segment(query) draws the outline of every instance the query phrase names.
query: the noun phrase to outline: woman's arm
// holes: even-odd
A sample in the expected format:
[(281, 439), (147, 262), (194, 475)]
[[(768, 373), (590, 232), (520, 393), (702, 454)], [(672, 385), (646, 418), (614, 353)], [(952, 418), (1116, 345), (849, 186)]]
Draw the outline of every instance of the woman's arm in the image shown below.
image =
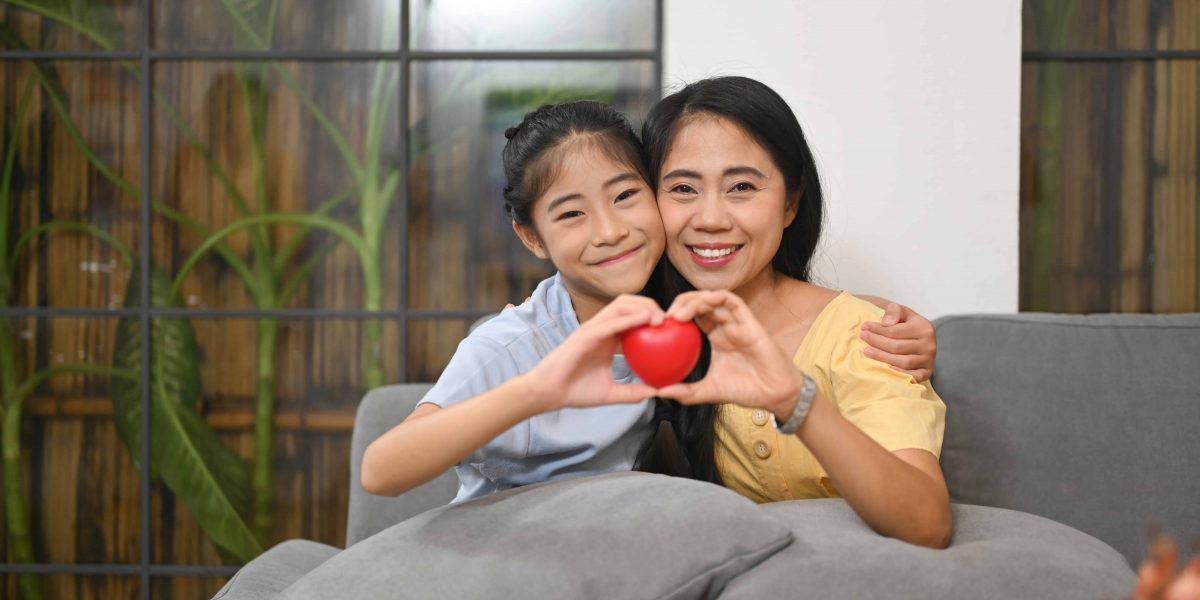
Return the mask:
[[(936, 457), (924, 450), (901, 450), (890, 453), (843, 416), (829, 399), (818, 391), (808, 415), (797, 434), (828, 473), (841, 495), (870, 526), (883, 534), (920, 545), (938, 548), (948, 545), (952, 530), (948, 493)], [(699, 382), (676, 385), (660, 390), (659, 394), (687, 404), (729, 402), (772, 411), (780, 424), (787, 421), (795, 407), (804, 376), (764, 330), (742, 299), (726, 291), (707, 291), (682, 294), (668, 312), (668, 316), (681, 320), (695, 318), (708, 335), (713, 351), (708, 374)]]
[(518, 423), (535, 415), (567, 407), (581, 407), (612, 403), (635, 403), (654, 395), (654, 389), (644, 384), (617, 384), (612, 377), (612, 358), (619, 347), (619, 333), (637, 325), (661, 322), (664, 313), (651, 299), (639, 296), (620, 296), (585, 323), (527, 373), (513, 378), (483, 393), (442, 409), (430, 404), (421, 405), (405, 420), (370, 444), (364, 454), (360, 481), (367, 492), (384, 495), (397, 495), (433, 479)]

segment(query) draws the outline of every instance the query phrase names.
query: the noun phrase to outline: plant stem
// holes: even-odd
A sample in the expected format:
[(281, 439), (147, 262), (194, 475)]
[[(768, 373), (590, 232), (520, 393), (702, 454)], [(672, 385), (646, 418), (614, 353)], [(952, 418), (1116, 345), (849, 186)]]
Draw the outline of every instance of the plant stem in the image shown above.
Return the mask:
[(272, 533), (272, 508), (273, 504), (272, 471), (273, 424), (275, 369), (274, 362), (278, 336), (279, 323), (277, 319), (261, 319), (258, 325), (258, 345), (257, 390), (255, 409), (254, 438), (253, 505), (251, 521), (251, 529), (264, 547), (268, 546)]
[[(17, 399), (9, 399), (6, 392), (6, 401), (7, 407), (3, 420), (1, 441), (3, 457), (6, 517), (12, 562), (17, 563), (36, 563), (33, 549), (23, 488), (20, 434), (21, 426), (21, 401)], [(36, 574), (26, 573), (18, 576), (18, 586), (23, 600), (38, 600), (44, 597), (40, 579)]]

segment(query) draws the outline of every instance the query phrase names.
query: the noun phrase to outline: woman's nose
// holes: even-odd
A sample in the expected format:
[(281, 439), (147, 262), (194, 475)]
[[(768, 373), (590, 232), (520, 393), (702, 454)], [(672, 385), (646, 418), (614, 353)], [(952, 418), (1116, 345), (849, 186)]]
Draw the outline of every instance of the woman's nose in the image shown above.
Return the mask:
[(705, 231), (722, 230), (729, 228), (730, 223), (724, 202), (714, 195), (707, 194), (695, 203), (696, 211), (692, 220), (692, 226), (697, 229)]

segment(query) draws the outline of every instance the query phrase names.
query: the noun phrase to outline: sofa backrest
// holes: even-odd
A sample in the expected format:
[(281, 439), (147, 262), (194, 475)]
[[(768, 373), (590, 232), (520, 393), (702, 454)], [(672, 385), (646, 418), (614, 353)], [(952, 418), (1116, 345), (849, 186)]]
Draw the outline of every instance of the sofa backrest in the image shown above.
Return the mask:
[(347, 547), (397, 523), (422, 512), (448, 503), (456, 496), (458, 481), (452, 468), (434, 480), (397, 497), (378, 496), (366, 492), (361, 486), (361, 464), (364, 451), (371, 442), (403, 420), (411, 413), (416, 404), (433, 385), (428, 383), (384, 386), (371, 391), (364, 397), (357, 411), (352, 440), (350, 490), (346, 543)]
[(1019, 510), (1043, 516), (1082, 530), (1110, 544), (1135, 565), (1143, 557), (1147, 527), (1155, 522), (1184, 543), (1200, 535), (1200, 315), (1021, 315), (951, 316), (936, 320), (939, 349), (933, 384), (947, 405), (947, 423), (941, 462), (953, 501)]

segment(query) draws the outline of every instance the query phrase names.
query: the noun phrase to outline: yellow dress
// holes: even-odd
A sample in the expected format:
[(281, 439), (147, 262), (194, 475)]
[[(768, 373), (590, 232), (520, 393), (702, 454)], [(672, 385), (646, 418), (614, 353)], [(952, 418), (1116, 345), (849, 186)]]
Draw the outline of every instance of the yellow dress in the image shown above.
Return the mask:
[[(929, 383), (916, 383), (912, 377), (862, 354), (867, 345), (860, 335), (862, 323), (881, 320), (883, 309), (843, 291), (822, 310), (811, 326), (793, 359), (796, 366), (815, 379), (820, 391), (835, 404), (844, 417), (889, 451), (916, 448), (940, 456), (945, 420), (945, 405)], [(726, 486), (757, 502), (830, 497), (839, 495), (821, 465), (796, 435), (778, 434), (770, 412), (728, 404), (720, 406), (715, 425), (715, 462)]]

